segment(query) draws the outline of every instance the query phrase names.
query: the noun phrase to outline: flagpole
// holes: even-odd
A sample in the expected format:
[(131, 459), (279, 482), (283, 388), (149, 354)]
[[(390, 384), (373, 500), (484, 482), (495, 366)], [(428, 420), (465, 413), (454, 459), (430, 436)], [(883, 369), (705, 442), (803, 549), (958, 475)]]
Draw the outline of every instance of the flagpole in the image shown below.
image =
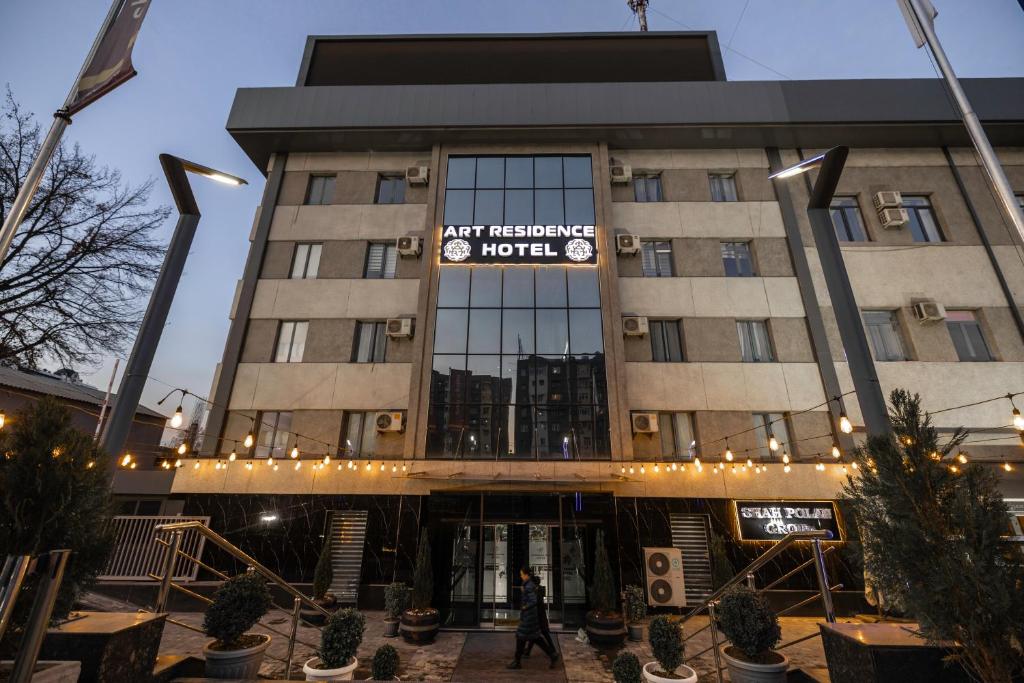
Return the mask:
[(43, 177), (47, 166), (60, 141), (65, 130), (71, 122), (71, 118), (67, 111), (73, 102), (78, 90), (78, 85), (86, 69), (95, 55), (106, 33), (116, 16), (124, 0), (113, 0), (107, 15), (78, 74), (62, 107), (54, 113), (54, 120), (48, 133), (42, 144), (8, 213), (0, 230), (0, 268), (6, 258), (11, 244)]

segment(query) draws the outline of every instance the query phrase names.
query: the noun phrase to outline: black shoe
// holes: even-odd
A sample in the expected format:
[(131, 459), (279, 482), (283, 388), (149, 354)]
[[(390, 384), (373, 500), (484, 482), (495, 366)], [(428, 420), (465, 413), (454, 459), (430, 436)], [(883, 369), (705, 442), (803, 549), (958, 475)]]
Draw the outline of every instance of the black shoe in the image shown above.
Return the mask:
[(531, 655), (531, 654), (530, 650), (526, 650), (523, 654), (524, 659), (525, 658), (529, 658)]
[(513, 660), (513, 661), (509, 663), (506, 667), (506, 668), (511, 669), (521, 669), (522, 667), (521, 662), (518, 660)]
[(556, 652), (551, 658), (549, 668), (552, 669), (556, 668), (561, 658), (560, 653)]

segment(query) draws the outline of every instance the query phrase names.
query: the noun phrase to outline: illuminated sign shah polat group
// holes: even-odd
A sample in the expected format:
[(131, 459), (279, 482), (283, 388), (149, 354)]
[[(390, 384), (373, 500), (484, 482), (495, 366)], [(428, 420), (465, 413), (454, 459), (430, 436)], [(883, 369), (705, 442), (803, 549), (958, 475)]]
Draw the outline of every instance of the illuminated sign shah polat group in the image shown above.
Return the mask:
[(778, 541), (789, 533), (798, 531), (827, 530), (831, 532), (833, 540), (839, 541), (841, 537), (835, 502), (831, 501), (745, 501), (735, 500), (738, 525), (741, 539), (748, 541)]
[(542, 225), (490, 226), (450, 225), (443, 228), (441, 243), (441, 262), (449, 264), (520, 264), (553, 265), (597, 264), (596, 230), (594, 225)]

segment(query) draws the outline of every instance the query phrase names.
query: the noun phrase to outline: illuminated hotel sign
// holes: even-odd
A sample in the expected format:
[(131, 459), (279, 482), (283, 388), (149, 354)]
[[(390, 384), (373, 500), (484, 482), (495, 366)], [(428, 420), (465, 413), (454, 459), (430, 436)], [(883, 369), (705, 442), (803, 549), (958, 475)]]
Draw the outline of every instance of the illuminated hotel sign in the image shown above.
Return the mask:
[(810, 502), (804, 501), (787, 502), (773, 501), (737, 501), (735, 503), (741, 541), (778, 541), (790, 532), (817, 530), (827, 530), (831, 532), (833, 540), (839, 541), (841, 538), (835, 503), (831, 501)]
[(451, 264), (521, 264), (552, 265), (597, 264), (596, 230), (594, 225), (537, 225), (491, 226), (449, 225), (443, 227), (441, 243), (441, 262)]

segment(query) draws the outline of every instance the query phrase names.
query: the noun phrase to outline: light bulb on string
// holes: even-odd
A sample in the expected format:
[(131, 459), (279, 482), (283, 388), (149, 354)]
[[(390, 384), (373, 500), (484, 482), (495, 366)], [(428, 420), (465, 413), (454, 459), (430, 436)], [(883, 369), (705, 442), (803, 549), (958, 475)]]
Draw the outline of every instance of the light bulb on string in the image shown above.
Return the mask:
[(193, 469), (199, 469), (200, 467), (200, 462), (198, 459), (194, 462)]
[(654, 468), (655, 473), (658, 473), (660, 470), (660, 465), (657, 463), (655, 463)]
[(294, 469), (297, 471), (301, 468), (302, 462), (301, 460), (296, 460), (294, 465)]
[(370, 461), (368, 460), (366, 463), (365, 467), (366, 471), (370, 471), (372, 466)]
[(174, 466), (175, 468), (179, 468), (182, 466), (182, 462), (180, 458), (179, 458), (175, 460)]
[(955, 474), (959, 472), (959, 468), (955, 464), (951, 464), (950, 466), (949, 464), (949, 471)]
[(851, 422), (845, 413), (846, 412), (840, 412), (839, 425), (841, 431), (846, 434), (849, 434), (853, 432), (853, 426)]
[(2, 429), (6, 423), (6, 416), (4, 411), (0, 411), (0, 429)]
[(177, 449), (177, 453), (180, 455), (185, 455), (188, 450), (188, 446), (186, 442), (182, 442)]
[(397, 471), (397, 465), (393, 464), (392, 467), (392, 473), (396, 473)]
[(237, 454), (235, 449), (233, 449), (230, 453), (228, 457), (228, 462), (232, 462), (236, 461), (237, 457)]
[(325, 465), (329, 465), (331, 462), (331, 458), (329, 454), (325, 454), (323, 461)]
[(1007, 472), (1012, 472), (1013, 468), (1010, 463), (1004, 460), (1002, 464), (1002, 468)]
[(246, 469), (250, 471), (253, 470), (253, 463), (250, 461), (246, 463)]
[[(1014, 403), (1013, 399), (1014, 395), (1012, 393), (1007, 395), (1012, 407), (1012, 424), (1015, 429), (1024, 433), (1024, 417)], [(0, 421), (0, 427), (2, 427), (2, 421)]]
[(351, 460), (349, 460), (347, 466), (349, 470), (354, 469), (354, 462)]
[(677, 470), (677, 465), (674, 461), (671, 465), (672, 472)]
[(299, 455), (299, 450), (297, 444), (291, 449), (290, 454), (291, 459), (297, 459)]
[(735, 463), (731, 465), (731, 472), (734, 476), (735, 475), (737, 471)]
[(121, 461), (121, 465), (125, 467), (127, 467), (130, 463), (133, 457), (129, 454), (125, 454), (122, 459)]
[(245, 448), (251, 448), (254, 442), (254, 436), (252, 432), (253, 431), (249, 431), (246, 436), (243, 442)]
[(790, 457), (787, 451), (783, 450), (782, 460), (783, 464), (788, 465), (790, 462)]
[(645, 474), (645, 466), (643, 463), (640, 467), (640, 474)]
[(753, 467), (753, 463), (752, 458), (748, 457), (746, 461), (746, 465), (748, 468), (752, 468)]
[(631, 465), (629, 468), (629, 472), (630, 474), (634, 474), (634, 467)]
[(279, 467), (277, 464), (275, 464), (272, 466), (272, 470), (274, 471), (278, 471)]
[(734, 456), (729, 446), (728, 442), (726, 442), (725, 460), (732, 463)]
[(857, 470), (860, 468), (859, 467), (858, 463), (854, 460), (855, 461), (852, 461), (850, 465), (853, 470)]
[(701, 462), (699, 456), (695, 456), (694, 459), (694, 464), (699, 470), (702, 467)]
[(960, 464), (966, 464), (968, 461), (967, 454), (962, 451), (960, 451), (957, 456), (957, 459)]
[(266, 462), (267, 466), (275, 467), (274, 459), (272, 455), (270, 456), (269, 456)]
[(791, 470), (791, 466), (789, 464), (785, 464), (783, 468), (784, 473), (788, 474)]
[(380, 466), (380, 471), (385, 471), (385, 463), (382, 462)]
[(773, 433), (769, 433), (768, 446), (771, 451), (775, 451), (779, 450), (779, 443), (777, 439)]
[(834, 443), (831, 450), (832, 457), (837, 459), (841, 457), (841, 452), (838, 445)]
[(129, 465), (129, 469), (133, 469), (132, 470), (136, 469), (137, 463), (135, 462), (133, 462)]
[(183, 410), (181, 405), (179, 404), (176, 409), (170, 421), (170, 425), (172, 428), (176, 428), (180, 427), (183, 422)]
[(403, 463), (401, 466), (401, 471), (404, 472), (406, 471), (406, 465)]
[(626, 470), (626, 468), (623, 464), (623, 466), (621, 466), (621, 473), (624, 474), (625, 474)]

